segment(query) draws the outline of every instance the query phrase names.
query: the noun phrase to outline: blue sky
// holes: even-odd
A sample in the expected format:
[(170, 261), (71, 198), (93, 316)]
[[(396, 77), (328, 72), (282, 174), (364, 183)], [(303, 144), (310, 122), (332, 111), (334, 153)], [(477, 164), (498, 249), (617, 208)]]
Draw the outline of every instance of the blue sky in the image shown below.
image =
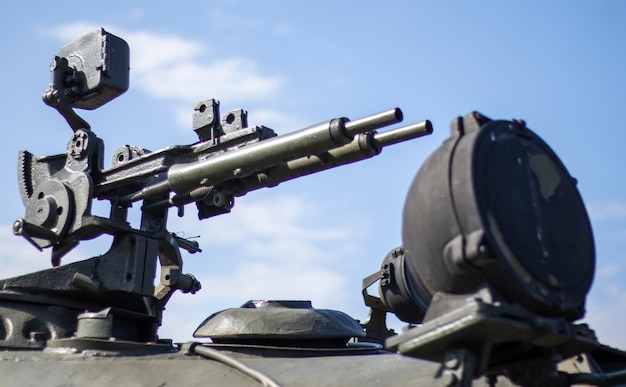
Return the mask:
[[(360, 319), (367, 317), (360, 296), (360, 280), (377, 269), (386, 252), (400, 244), (401, 211), (408, 186), (423, 160), (447, 137), (451, 119), (475, 110), (493, 118), (522, 118), (555, 149), (577, 181), (590, 213), (595, 234), (598, 265), (586, 319), (605, 342), (626, 347), (626, 338), (617, 334), (626, 316), (626, 188), (622, 166), (626, 162), (622, 113), (626, 104), (626, 2), (481, 2), (363, 1), (358, 3), (321, 1), (207, 2), (129, 2), (122, 6), (62, 6), (49, 2), (2, 5), (0, 15), (3, 133), (0, 149), (0, 176), (7, 180), (0, 199), (5, 204), (0, 212), (0, 274), (9, 276), (49, 266), (49, 251), (38, 253), (24, 241), (11, 235), (10, 225), (25, 213), (15, 184), (17, 151), (24, 148), (37, 155), (61, 154), (72, 132), (62, 118), (40, 100), (49, 80), (48, 62), (61, 46), (100, 25), (128, 41), (131, 47), (131, 87), (129, 92), (96, 111), (79, 111), (106, 144), (107, 159), (119, 145), (130, 144), (154, 150), (175, 144), (195, 143), (190, 116), (198, 100), (219, 98), (223, 112), (240, 107), (249, 110), (249, 124), (264, 124), (283, 134), (333, 117), (346, 116), (354, 119), (397, 106), (403, 109), (406, 123), (430, 118), (436, 130), (432, 136), (385, 149), (379, 157), (239, 197), (232, 214), (198, 222), (190, 206), (184, 219), (171, 218), (170, 230), (199, 236), (204, 254), (185, 257), (185, 270), (194, 274), (203, 282), (203, 290), (195, 296), (176, 294), (167, 309), (161, 335), (187, 341), (196, 325), (212, 312), (258, 298), (311, 298), (315, 307), (341, 309)], [(109, 246), (97, 241), (82, 244), (67, 261), (102, 254)]]

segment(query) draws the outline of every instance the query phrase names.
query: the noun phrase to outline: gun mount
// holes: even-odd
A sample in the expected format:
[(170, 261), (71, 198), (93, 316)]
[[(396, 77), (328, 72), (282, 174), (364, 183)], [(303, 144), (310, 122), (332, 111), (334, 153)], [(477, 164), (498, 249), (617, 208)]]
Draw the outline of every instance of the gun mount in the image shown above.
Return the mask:
[[(65, 154), (39, 158), (26, 151), (20, 151), (18, 168), (21, 197), (26, 209), (26, 216), (14, 222), (14, 233), (23, 237), (38, 249), (51, 248), (54, 269), (1, 281), (0, 286), (16, 294), (38, 292), (30, 298), (56, 299), (56, 305), (87, 310), (106, 309), (105, 316), (114, 315), (131, 329), (118, 329), (114, 318), (110, 329), (132, 332), (117, 338), (155, 343), (162, 312), (173, 291), (195, 292), (200, 289), (200, 282), (192, 274), (184, 274), (180, 248), (192, 253), (201, 251), (197, 242), (181, 238), (166, 229), (168, 209), (177, 206), (181, 217), (187, 204), (196, 203), (199, 220), (230, 212), (237, 197), (263, 187), (272, 187), (291, 179), (377, 155), (388, 145), (432, 133), (431, 122), (425, 121), (381, 133), (375, 130), (402, 121), (402, 111), (397, 108), (353, 121), (340, 117), (281, 136), (265, 126), (248, 126), (247, 112), (242, 109), (233, 110), (220, 117), (219, 101), (212, 99), (199, 102), (193, 112), (193, 127), (200, 141), (192, 145), (172, 146), (152, 152), (136, 146), (123, 146), (115, 151), (111, 168), (104, 168), (104, 144), (87, 125), (74, 125), (73, 115), (66, 110), (68, 95), (74, 96), (73, 105), (79, 107), (95, 107), (81, 100), (93, 101), (93, 93), (100, 95), (97, 105), (102, 105), (105, 93), (92, 91), (100, 86), (127, 82), (128, 56), (127, 50), (112, 50), (112, 43), (102, 48), (102, 54), (110, 63), (103, 71), (99, 58), (92, 53), (94, 45), (101, 48), (101, 42), (116, 42), (115, 47), (127, 47), (120, 40), (102, 29), (60, 50), (69, 58), (94, 58), (95, 63), (81, 63), (80, 68), (70, 66), (66, 57), (55, 57), (55, 62), (65, 66), (51, 66), (52, 81), (43, 98), (47, 103), (53, 95), (64, 104), (60, 111), (74, 129)], [(83, 240), (95, 238), (103, 234), (115, 236), (111, 248), (105, 255), (60, 267), (61, 258)], [(142, 202), (141, 224), (138, 229), (131, 228), (127, 219), (129, 206), (138, 201)], [(93, 199), (107, 200), (111, 208), (109, 218), (91, 215)], [(58, 326), (51, 338), (64, 338), (74, 327)], [(88, 80), (95, 78), (82, 70), (97, 68), (101, 80), (91, 87)], [(161, 281), (153, 286), (159, 260)], [(81, 319), (98, 321), (107, 317), (89, 315)], [(20, 339), (8, 339), (8, 344), (27, 345)], [(75, 84), (83, 78), (85, 85)], [(113, 78), (120, 73), (121, 81)]]
[[(195, 204), (200, 220), (231, 212), (237, 198), (255, 190), (378, 155), (384, 147), (433, 133), (429, 120), (381, 132), (376, 131), (402, 121), (402, 111), (396, 108), (355, 120), (339, 117), (281, 136), (265, 126), (249, 126), (247, 112), (240, 108), (221, 115), (218, 99), (201, 100), (193, 109), (193, 129), (199, 138), (195, 144), (171, 146), (155, 151), (128, 145), (115, 149), (111, 166), (105, 169), (103, 142), (72, 108), (94, 109), (121, 95), (128, 87), (129, 48), (123, 40), (100, 29), (62, 48), (51, 67), (51, 83), (43, 96), (44, 102), (59, 111), (73, 130), (65, 153), (41, 158), (20, 150), (18, 165), (19, 187), (26, 215), (14, 222), (13, 231), (39, 250), (50, 249), (53, 268), (0, 281), (0, 347), (11, 351), (44, 349), (44, 353), (158, 356), (164, 353), (196, 355), (221, 361), (268, 386), (278, 383), (219, 351), (224, 349), (272, 357), (318, 357), (317, 367), (327, 370), (335, 364), (355, 365), (341, 355), (358, 355), (362, 369), (371, 370), (379, 362), (366, 356), (381, 353), (382, 346), (406, 356), (387, 369), (391, 384), (443, 382), (449, 386), (470, 386), (474, 379), (485, 375), (492, 386), (500, 375), (523, 385), (611, 384), (626, 381), (626, 353), (602, 346), (587, 325), (573, 323), (584, 315), (585, 298), (592, 281), (595, 264), (593, 234), (575, 181), (550, 147), (522, 121), (495, 121), (475, 112), (453, 121), (451, 136), (427, 160), (415, 178), (404, 206), (403, 243), (384, 258), (380, 270), (364, 279), (362, 294), (372, 313), (362, 325), (342, 312), (314, 309), (308, 301), (255, 301), (210, 316), (198, 328), (193, 337), (209, 338), (212, 343), (189, 343), (177, 348), (157, 335), (165, 306), (175, 290), (195, 294), (202, 286), (192, 274), (184, 274), (181, 249), (193, 254), (201, 251), (198, 243), (167, 231), (169, 209), (176, 206), (180, 217), (188, 204)], [(61, 259), (79, 243), (106, 234), (114, 236), (110, 250), (102, 255), (61, 266)], [(584, 354), (587, 372), (568, 373), (556, 370), (558, 362)], [(388, 311), (412, 325), (398, 336), (385, 326)], [(129, 207), (141, 202), (140, 227), (129, 226)], [(109, 217), (92, 215), (93, 200), (109, 202)], [(186, 365), (187, 377), (205, 381), (203, 372)], [(435, 371), (424, 362), (409, 362), (411, 357), (441, 363)], [(367, 288), (378, 281), (380, 298), (368, 295)], [(284, 380), (294, 380), (293, 371), (278, 374)], [(420, 376), (407, 373), (415, 367)]]

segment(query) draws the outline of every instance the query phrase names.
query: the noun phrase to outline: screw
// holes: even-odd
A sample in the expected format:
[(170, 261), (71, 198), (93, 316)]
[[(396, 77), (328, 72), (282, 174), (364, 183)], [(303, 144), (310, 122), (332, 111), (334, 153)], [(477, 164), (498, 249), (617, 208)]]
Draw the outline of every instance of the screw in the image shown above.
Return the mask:
[(460, 363), (460, 361), (456, 353), (451, 352), (446, 354), (444, 360), (444, 365), (447, 369), (451, 369), (453, 370), (458, 368)]
[(88, 146), (88, 137), (86, 133), (81, 130), (75, 131), (75, 133), (70, 143), (69, 148), (70, 148), (69, 153), (74, 159), (78, 160), (85, 156)]
[(458, 379), (456, 375), (450, 372), (444, 372), (441, 376), (442, 384), (447, 387), (453, 387), (458, 385)]
[(30, 332), (30, 341), (32, 341), (41, 342), (46, 340), (47, 334), (44, 332), (37, 331), (35, 332)]

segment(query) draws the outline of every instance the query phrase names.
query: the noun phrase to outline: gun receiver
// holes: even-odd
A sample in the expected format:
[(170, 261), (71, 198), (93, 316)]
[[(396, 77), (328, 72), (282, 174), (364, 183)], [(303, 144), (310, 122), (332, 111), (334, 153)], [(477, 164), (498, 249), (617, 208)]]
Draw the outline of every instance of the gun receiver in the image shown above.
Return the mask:
[[(115, 151), (112, 168), (102, 169), (103, 144), (93, 132), (79, 129), (73, 135), (65, 155), (37, 158), (25, 151), (19, 152), (21, 195), (27, 210), (25, 218), (17, 220), (13, 230), (40, 248), (51, 247), (57, 250), (69, 240), (73, 243), (105, 233), (128, 232), (144, 232), (148, 230), (132, 230), (127, 226), (125, 210), (134, 202), (143, 200), (143, 212), (155, 214), (175, 205), (181, 209), (187, 204), (197, 202), (200, 220), (228, 212), (234, 204), (234, 197), (264, 187), (271, 187), (291, 179), (374, 156), (380, 153), (385, 146), (432, 133), (432, 124), (425, 121), (377, 134), (376, 129), (401, 121), (403, 112), (397, 108), (353, 121), (343, 117), (330, 120), (286, 135), (276, 136), (273, 130), (263, 126), (245, 127), (192, 145), (168, 147), (155, 152), (132, 146), (124, 146)], [(90, 215), (91, 201), (95, 198), (110, 200), (112, 208), (110, 220)]]

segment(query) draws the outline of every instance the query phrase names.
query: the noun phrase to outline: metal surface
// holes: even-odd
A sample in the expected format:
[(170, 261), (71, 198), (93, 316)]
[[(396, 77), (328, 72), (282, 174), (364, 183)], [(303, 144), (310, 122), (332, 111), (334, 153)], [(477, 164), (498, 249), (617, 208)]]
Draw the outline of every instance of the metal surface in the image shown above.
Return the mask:
[[(13, 223), (13, 231), (40, 250), (50, 248), (52, 268), (0, 281), (0, 371), (3, 385), (112, 385), (329, 386), (486, 385), (565, 386), (582, 382), (608, 385), (626, 381), (626, 352), (601, 346), (590, 328), (573, 322), (581, 316), (594, 268), (593, 241), (584, 207), (571, 177), (550, 148), (520, 121), (492, 121), (476, 112), (454, 121), (452, 136), (428, 160), (411, 187), (404, 210), (403, 245), (389, 252), (379, 270), (364, 279), (361, 291), (371, 316), (361, 324), (342, 312), (313, 308), (307, 301), (251, 301), (242, 307), (213, 314), (196, 329), (195, 337), (209, 338), (212, 342), (176, 344), (157, 335), (164, 310), (173, 293), (207, 291), (192, 274), (184, 273), (180, 248), (194, 254), (203, 251), (195, 240), (187, 240), (167, 230), (168, 209), (175, 206), (182, 217), (187, 204), (194, 204), (201, 220), (233, 211), (236, 197), (296, 178), (379, 155), (381, 148), (432, 133), (432, 123), (424, 121), (378, 133), (379, 129), (402, 121), (402, 112), (397, 108), (351, 121), (343, 116), (281, 136), (265, 126), (249, 126), (245, 109), (234, 109), (220, 116), (218, 99), (204, 99), (194, 106), (192, 127), (200, 141), (190, 145), (176, 145), (153, 151), (129, 144), (116, 149), (111, 166), (105, 168), (103, 143), (73, 108), (93, 109), (122, 94), (128, 86), (128, 47), (123, 40), (100, 29), (62, 48), (51, 67), (51, 83), (42, 98), (66, 119), (73, 132), (64, 154), (39, 158), (24, 150), (18, 155), (18, 183), (26, 215)], [(61, 265), (61, 258), (82, 241), (105, 234), (114, 236), (110, 251), (85, 260)], [(398, 335), (386, 327), (387, 312), (414, 324)], [(128, 208), (141, 201), (141, 220), (138, 229), (128, 225)], [(110, 206), (109, 216), (93, 216), (91, 208), (93, 200), (106, 200)], [(367, 289), (380, 280), (380, 298), (368, 294)]]
[(210, 338), (213, 342), (222, 343), (234, 342), (249, 343), (262, 343), (274, 345), (280, 345), (285, 342), (293, 343), (298, 342), (303, 343), (308, 342), (310, 346), (344, 346), (352, 338), (365, 336), (364, 331), (355, 320), (346, 314), (339, 311), (313, 308), (310, 301), (250, 301), (239, 308), (228, 309), (214, 314), (205, 320), (194, 332), (194, 337)]
[[(3, 376), (3, 381), (7, 387), (36, 385), (42, 380), (33, 381), (33, 366), (39, 375), (45, 375), (46, 384), (53, 386), (71, 385), (78, 386), (90, 385), (103, 386), (118, 385), (129, 386), (165, 386), (174, 385), (195, 386), (202, 385), (237, 386), (261, 386), (262, 384), (228, 365), (196, 355), (190, 356), (178, 353), (143, 356), (119, 357), (89, 356), (55, 353), (29, 352), (0, 352), (0, 372)], [(433, 375), (439, 367), (436, 363), (424, 362), (387, 352), (370, 355), (334, 356), (294, 356), (290, 353), (284, 356), (259, 351), (255, 354), (222, 351), (222, 353), (233, 358), (249, 367), (267, 375), (281, 386), (335, 386), (339, 387), (362, 386), (445, 386), (440, 381), (433, 381)], [(502, 376), (496, 386), (512, 386)], [(475, 386), (486, 386), (485, 380), (477, 380)]]
[(475, 112), (453, 122), (452, 135), (423, 165), (411, 186), (404, 209), (403, 224), (403, 242), (408, 270), (431, 295), (440, 292), (465, 295), (487, 285), (506, 300), (512, 300), (537, 313), (548, 316), (563, 316), (573, 321), (583, 316), (585, 299), (593, 278), (595, 262), (593, 237), (587, 213), (574, 181), (558, 157), (543, 140), (519, 121), (494, 121)]
[(382, 302), (390, 308), (395, 313), (397, 317), (403, 321), (413, 323), (421, 323), (423, 320), (429, 306), (431, 296), (423, 287), (419, 281), (419, 278), (410, 276), (406, 266), (406, 261), (403, 247), (398, 247), (390, 252), (383, 261), (381, 268), (379, 290)]
[(103, 105), (127, 91), (129, 84), (129, 47), (125, 41), (101, 28), (61, 48), (59, 55), (54, 57), (50, 66), (51, 76), (51, 81), (49, 86), (42, 96), (44, 102), (55, 109), (62, 115), (73, 130), (86, 129), (90, 128), (89, 124), (74, 112), (71, 108), (79, 108), (92, 110)]

